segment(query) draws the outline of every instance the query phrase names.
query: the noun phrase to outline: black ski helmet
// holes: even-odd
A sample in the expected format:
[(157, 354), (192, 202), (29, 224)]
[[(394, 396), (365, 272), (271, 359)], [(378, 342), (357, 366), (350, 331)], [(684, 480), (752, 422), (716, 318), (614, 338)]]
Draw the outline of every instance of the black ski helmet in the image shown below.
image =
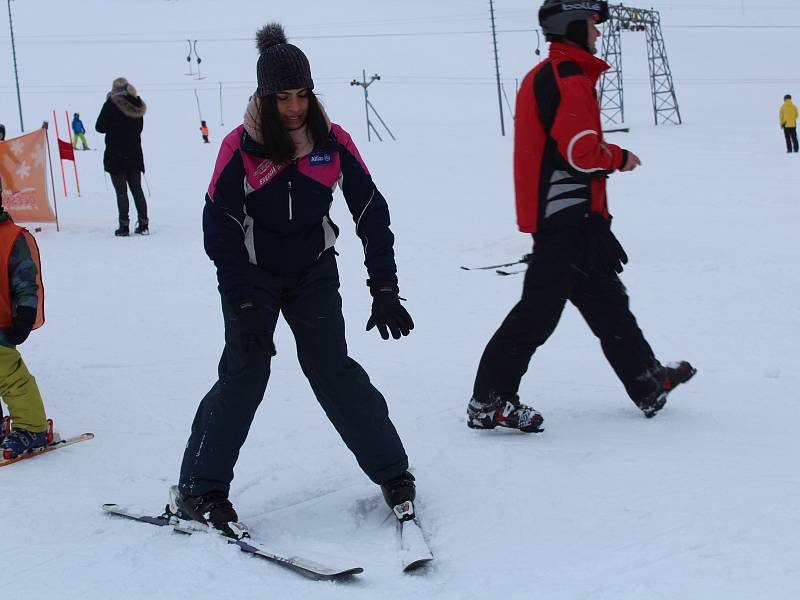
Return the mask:
[(562, 38), (567, 36), (569, 24), (575, 21), (583, 21), (597, 14), (595, 23), (599, 24), (605, 22), (609, 17), (608, 1), (598, 0), (545, 0), (539, 11), (539, 22), (545, 36), (551, 36)]
[(595, 49), (588, 46), (588, 19), (593, 17), (596, 24), (604, 23), (609, 17), (608, 2), (597, 0), (572, 1), (568, 0), (545, 0), (539, 12), (539, 21), (547, 41), (551, 42), (568, 40), (588, 52), (594, 53)]

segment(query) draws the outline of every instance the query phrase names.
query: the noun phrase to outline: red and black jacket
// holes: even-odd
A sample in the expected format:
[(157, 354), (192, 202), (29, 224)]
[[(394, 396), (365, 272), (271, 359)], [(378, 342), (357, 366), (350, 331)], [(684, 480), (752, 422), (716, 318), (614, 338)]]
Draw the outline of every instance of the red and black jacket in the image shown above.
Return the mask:
[(550, 46), (549, 57), (533, 69), (523, 80), (516, 103), (514, 165), (517, 218), (520, 231), (529, 233), (581, 223), (587, 212), (598, 212), (609, 218), (606, 196), (606, 175), (622, 167), (627, 159), (627, 151), (603, 140), (598, 100), (595, 87), (599, 77), (609, 66), (583, 49), (555, 41)]

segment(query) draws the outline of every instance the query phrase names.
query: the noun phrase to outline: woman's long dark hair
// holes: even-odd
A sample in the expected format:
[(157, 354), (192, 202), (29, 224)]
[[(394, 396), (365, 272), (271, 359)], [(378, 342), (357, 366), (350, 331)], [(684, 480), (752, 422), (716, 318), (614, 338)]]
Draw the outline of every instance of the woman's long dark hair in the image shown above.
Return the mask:
[[(295, 147), (288, 130), (283, 123), (277, 110), (277, 94), (272, 94), (262, 98), (260, 120), (264, 149), (267, 157), (277, 163), (283, 163), (291, 161), (295, 154)], [(329, 132), (328, 125), (317, 98), (312, 90), (307, 90), (309, 102), (306, 121), (311, 139), (315, 148), (320, 148), (327, 142)]]

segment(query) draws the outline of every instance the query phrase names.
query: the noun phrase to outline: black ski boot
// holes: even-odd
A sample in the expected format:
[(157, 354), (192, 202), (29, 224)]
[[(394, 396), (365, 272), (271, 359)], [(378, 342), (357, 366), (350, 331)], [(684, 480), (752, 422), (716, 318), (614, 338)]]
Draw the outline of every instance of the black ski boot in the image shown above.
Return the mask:
[(670, 363), (665, 367), (659, 366), (646, 372), (640, 379), (651, 379), (654, 387), (653, 391), (634, 403), (642, 410), (647, 418), (652, 418), (664, 407), (668, 396), (677, 386), (690, 380), (697, 371), (691, 364), (685, 361)]
[(225, 536), (236, 540), (250, 537), (246, 527), (239, 523), (237, 514), (225, 492), (219, 491), (212, 491), (202, 496), (187, 496), (182, 494), (176, 486), (171, 486), (170, 491), (170, 501), (165, 510), (166, 515), (178, 517), (178, 519), (198, 522), (212, 527)]
[(415, 512), (413, 503), (416, 495), (415, 480), (412, 474), (407, 471), (399, 476), (381, 485), (382, 492), (385, 500), (399, 521), (406, 521), (415, 519)]
[(467, 426), (474, 429), (493, 429), (498, 426), (516, 429), (526, 433), (537, 433), (545, 430), (540, 427), (543, 423), (543, 418), (541, 414), (531, 407), (520, 403), (518, 395), (504, 399), (495, 394), (487, 401), (481, 401), (473, 397), (468, 404), (467, 417)]
[(133, 233), (137, 234), (144, 235), (149, 235), (149, 221), (138, 221)]
[(120, 226), (115, 230), (114, 235), (118, 237), (128, 237), (129, 235), (129, 226), (120, 224)]

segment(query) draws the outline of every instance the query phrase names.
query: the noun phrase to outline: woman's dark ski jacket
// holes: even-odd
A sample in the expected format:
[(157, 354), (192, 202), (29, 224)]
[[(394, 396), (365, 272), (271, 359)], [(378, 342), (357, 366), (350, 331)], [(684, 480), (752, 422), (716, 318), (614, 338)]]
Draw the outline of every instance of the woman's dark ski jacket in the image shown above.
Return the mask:
[(203, 217), (205, 251), (216, 265), (220, 291), (228, 302), (234, 305), (252, 298), (253, 291), (247, 275), (248, 263), (278, 275), (297, 273), (314, 264), (322, 254), (334, 246), (339, 230), (328, 215), (335, 188), (340, 185), (364, 248), (367, 271), (373, 282), (396, 284), (396, 269), (387, 203), (376, 187), (349, 134), (338, 125), (332, 123), (328, 141), (304, 157), (281, 165), (264, 156), (263, 147), (252, 139), (241, 125), (227, 135), (222, 143), (206, 198)]
[(110, 95), (102, 107), (95, 126), (96, 131), (105, 134), (106, 149), (104, 155), (104, 170), (109, 173), (117, 173), (137, 169), (140, 173), (145, 171), (141, 141), (141, 133), (143, 129), (143, 117), (147, 107), (140, 97), (126, 94)]

